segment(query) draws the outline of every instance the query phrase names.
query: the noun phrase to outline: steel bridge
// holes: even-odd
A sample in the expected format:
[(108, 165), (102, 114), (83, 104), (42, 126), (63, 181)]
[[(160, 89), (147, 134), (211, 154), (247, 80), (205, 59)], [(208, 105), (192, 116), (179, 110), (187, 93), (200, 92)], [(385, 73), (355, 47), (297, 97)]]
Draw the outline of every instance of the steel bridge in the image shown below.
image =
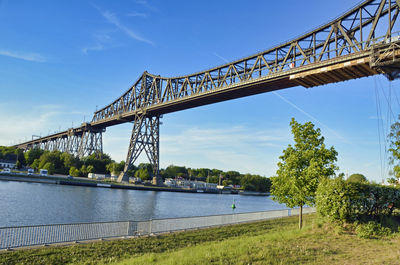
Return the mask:
[(128, 122), (134, 123), (124, 170), (119, 177), (119, 181), (127, 181), (126, 172), (133, 164), (140, 154), (144, 151), (153, 167), (153, 184), (159, 184), (159, 133), (160, 117), (164, 114), (223, 101), (296, 86), (302, 86), (306, 88), (379, 74), (383, 74), (390, 80), (398, 78), (400, 74), (400, 22), (397, 21), (400, 10), (400, 0), (367, 0), (332, 21), (296, 38), (251, 56), (204, 71), (188, 75), (169, 78), (144, 72), (130, 88), (112, 103), (95, 112), (90, 123), (84, 123), (79, 127), (19, 144), (15, 146), (26, 150), (37, 147), (49, 150), (59, 150), (75, 154), (81, 157), (96, 152), (102, 152), (102, 134), (107, 127)]

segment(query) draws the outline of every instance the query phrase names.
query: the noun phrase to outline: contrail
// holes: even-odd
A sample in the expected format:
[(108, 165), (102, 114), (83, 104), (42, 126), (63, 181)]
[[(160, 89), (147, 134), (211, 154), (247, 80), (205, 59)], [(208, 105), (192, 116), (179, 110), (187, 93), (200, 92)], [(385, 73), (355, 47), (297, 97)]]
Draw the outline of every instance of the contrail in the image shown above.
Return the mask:
[(229, 61), (225, 58), (221, 56), (215, 52), (212, 54), (214, 55), (225, 62), (228, 63)]
[(328, 126), (320, 121), (316, 118), (299, 107), (292, 102), (287, 99), (278, 93), (274, 91), (271, 93), (273, 93), (280, 98), (285, 102), (293, 107), (311, 119), (315, 121), (332, 132), (335, 135), (342, 140), (343, 140), (346, 142), (348, 141), (336, 132), (336, 131), (332, 129)]

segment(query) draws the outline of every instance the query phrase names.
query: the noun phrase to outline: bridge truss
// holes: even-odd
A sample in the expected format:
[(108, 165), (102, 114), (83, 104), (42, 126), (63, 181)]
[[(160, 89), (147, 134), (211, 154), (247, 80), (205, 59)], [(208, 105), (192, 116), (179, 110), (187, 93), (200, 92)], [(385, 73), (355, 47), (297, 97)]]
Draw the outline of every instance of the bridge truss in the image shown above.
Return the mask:
[(81, 158), (93, 154), (103, 154), (102, 134), (106, 130), (103, 128), (93, 128), (87, 123), (82, 125), (82, 127), (76, 128), (72, 128), (66, 131), (47, 136), (48, 137), (42, 137), (17, 145), (20, 149), (28, 150), (37, 148), (45, 150), (66, 152), (77, 156)]
[(107, 127), (127, 122), (134, 123), (124, 171), (119, 180), (127, 180), (125, 173), (144, 149), (153, 167), (154, 183), (159, 183), (158, 173), (159, 169), (159, 115), (194, 107), (295, 86), (311, 87), (384, 73), (391, 80), (398, 77), (400, 66), (400, 29), (398, 20), (400, 0), (367, 0), (328, 23), (289, 41), (251, 56), (200, 72), (188, 75), (170, 78), (154, 75), (145, 71), (141, 76), (125, 93), (110, 104), (95, 112), (90, 127), (102, 130)]

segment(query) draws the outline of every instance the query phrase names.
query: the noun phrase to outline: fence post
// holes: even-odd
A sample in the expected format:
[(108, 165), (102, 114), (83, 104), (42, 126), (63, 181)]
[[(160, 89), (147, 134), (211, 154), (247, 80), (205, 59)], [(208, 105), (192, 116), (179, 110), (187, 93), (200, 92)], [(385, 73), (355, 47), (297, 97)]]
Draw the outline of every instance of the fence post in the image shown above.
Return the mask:
[(149, 235), (152, 234), (152, 219), (150, 219), (149, 224)]
[(128, 221), (127, 224), (127, 235), (125, 236), (130, 236), (131, 234), (131, 221)]

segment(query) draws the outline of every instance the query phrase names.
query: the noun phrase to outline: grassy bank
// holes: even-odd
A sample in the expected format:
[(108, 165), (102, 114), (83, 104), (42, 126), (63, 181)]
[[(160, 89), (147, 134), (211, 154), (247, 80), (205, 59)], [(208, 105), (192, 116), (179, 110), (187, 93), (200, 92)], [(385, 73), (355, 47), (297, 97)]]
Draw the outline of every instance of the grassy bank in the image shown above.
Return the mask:
[(361, 239), (351, 233), (336, 233), (332, 227), (318, 224), (315, 215), (310, 215), (305, 217), (306, 225), (302, 231), (298, 230), (296, 217), (254, 223), (163, 235), (159, 236), (125, 240), (107, 241), (61, 247), (49, 247), (37, 249), (6, 252), (0, 252), (0, 264), (92, 264), (107, 263), (130, 264), (280, 264), (398, 264), (400, 257), (400, 251), (397, 247), (400, 243), (400, 236), (396, 235), (380, 239)]

